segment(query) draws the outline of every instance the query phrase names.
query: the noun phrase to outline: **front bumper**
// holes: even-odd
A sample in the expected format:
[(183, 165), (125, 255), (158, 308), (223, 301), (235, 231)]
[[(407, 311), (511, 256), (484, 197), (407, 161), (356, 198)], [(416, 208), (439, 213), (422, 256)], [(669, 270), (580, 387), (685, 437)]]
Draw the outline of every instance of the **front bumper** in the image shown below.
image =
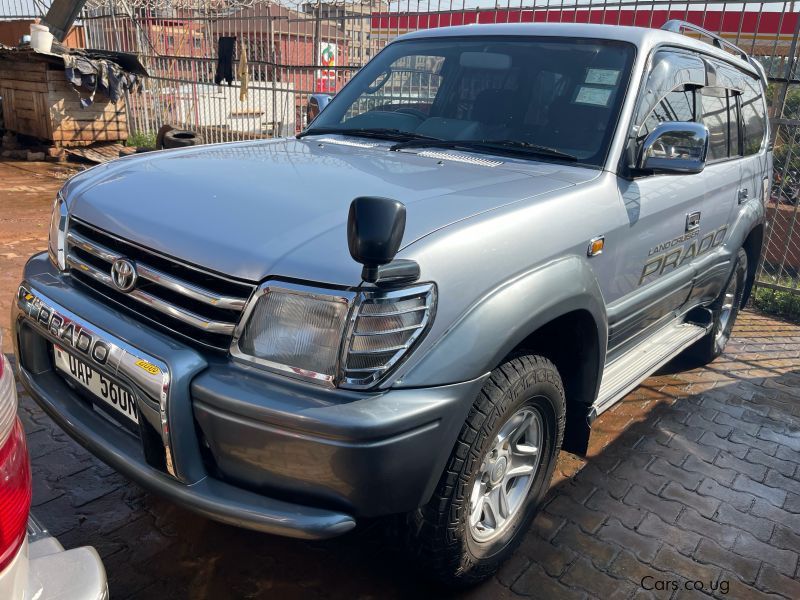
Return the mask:
[[(429, 499), (483, 378), (455, 385), (420, 389), (396, 389), (374, 393), (324, 389), (263, 372), (184, 344), (116, 310), (53, 268), (45, 254), (29, 260), (11, 318), (22, 384), (60, 426), (101, 459), (142, 486), (216, 520), (269, 533), (313, 539), (331, 537), (352, 529), (356, 519), (413, 510)], [(54, 341), (134, 391), (142, 425), (137, 437), (103, 416), (54, 369), (50, 347)]]

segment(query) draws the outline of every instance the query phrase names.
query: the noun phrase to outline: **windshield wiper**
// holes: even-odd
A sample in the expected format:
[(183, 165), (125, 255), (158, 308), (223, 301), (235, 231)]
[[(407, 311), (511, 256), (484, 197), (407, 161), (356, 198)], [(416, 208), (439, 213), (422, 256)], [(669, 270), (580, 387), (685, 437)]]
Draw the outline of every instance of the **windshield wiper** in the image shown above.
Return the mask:
[(299, 139), (308, 135), (331, 134), (350, 135), (350, 136), (382, 139), (405, 142), (410, 141), (419, 141), (426, 140), (432, 142), (436, 142), (443, 141), (438, 138), (433, 137), (393, 128), (351, 128), (319, 127), (307, 129), (295, 136)]
[(440, 140), (430, 141), (422, 139), (413, 139), (395, 144), (389, 149), (395, 151), (407, 148), (429, 147), (484, 152), (494, 152), (520, 154), (541, 156), (574, 162), (578, 160), (576, 156), (548, 147), (517, 140)]

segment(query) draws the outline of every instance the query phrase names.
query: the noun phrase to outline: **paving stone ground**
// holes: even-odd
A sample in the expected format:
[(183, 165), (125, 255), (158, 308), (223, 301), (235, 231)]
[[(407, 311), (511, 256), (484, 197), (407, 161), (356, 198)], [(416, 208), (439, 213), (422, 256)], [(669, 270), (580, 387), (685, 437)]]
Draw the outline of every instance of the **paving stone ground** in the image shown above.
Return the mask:
[[(440, 597), (491, 598), (703, 598), (800, 598), (800, 327), (748, 311), (742, 313), (725, 355), (704, 369), (680, 362), (668, 365), (595, 422), (587, 459), (563, 453), (546, 504), (517, 552), (490, 582), (458, 595), (425, 583), (397, 550), (388, 522), (372, 522), (342, 538), (321, 542), (305, 542), (262, 535), (214, 523), (144, 492), (92, 457), (62, 432), (21, 392), (21, 413), (28, 436), (34, 479), (34, 513), (67, 547), (92, 544), (104, 558), (113, 598), (417, 598)], [(0, 322), (7, 335), (8, 307), (25, 255), (44, 247), (49, 206), (57, 185), (52, 166), (0, 162), (0, 251)]]

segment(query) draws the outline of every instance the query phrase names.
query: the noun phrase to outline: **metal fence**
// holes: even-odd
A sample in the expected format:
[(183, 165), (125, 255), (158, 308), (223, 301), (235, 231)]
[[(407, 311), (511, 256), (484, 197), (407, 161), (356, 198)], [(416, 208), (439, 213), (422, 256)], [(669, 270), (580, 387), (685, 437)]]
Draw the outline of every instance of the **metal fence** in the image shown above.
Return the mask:
[[(761, 60), (770, 79), (769, 97), (775, 147), (775, 177), (768, 205), (769, 226), (758, 285), (800, 297), (800, 81), (798, 74), (799, 7), (793, 2), (659, 2), (640, 0), (234, 0), (88, 0), (76, 32), (88, 47), (137, 53), (150, 74), (143, 91), (128, 98), (129, 123), (134, 134), (151, 136), (165, 123), (199, 131), (209, 143), (293, 134), (305, 125), (305, 107), (310, 93), (336, 91), (386, 43), (408, 30), (469, 23), (544, 22), (585, 22), (659, 27), (669, 19), (683, 19), (719, 33)], [(51, 0), (0, 0), (0, 21), (42, 16)], [(424, 93), (431, 88), (411, 66), (386, 88), (399, 95)], [(226, 43), (234, 45), (230, 72), (222, 73), (234, 79), (218, 85), (220, 60)], [(247, 94), (241, 93), (240, 57), (246, 55)]]

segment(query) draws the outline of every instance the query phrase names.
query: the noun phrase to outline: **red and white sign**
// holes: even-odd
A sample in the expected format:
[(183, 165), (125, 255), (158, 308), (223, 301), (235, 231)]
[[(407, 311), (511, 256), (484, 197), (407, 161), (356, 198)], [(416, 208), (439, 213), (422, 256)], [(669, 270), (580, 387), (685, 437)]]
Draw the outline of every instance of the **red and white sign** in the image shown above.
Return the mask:
[(338, 51), (337, 45), (333, 43), (321, 42), (319, 49), (320, 64), (322, 68), (317, 70), (316, 79), (316, 91), (324, 93), (336, 93), (336, 71)]

